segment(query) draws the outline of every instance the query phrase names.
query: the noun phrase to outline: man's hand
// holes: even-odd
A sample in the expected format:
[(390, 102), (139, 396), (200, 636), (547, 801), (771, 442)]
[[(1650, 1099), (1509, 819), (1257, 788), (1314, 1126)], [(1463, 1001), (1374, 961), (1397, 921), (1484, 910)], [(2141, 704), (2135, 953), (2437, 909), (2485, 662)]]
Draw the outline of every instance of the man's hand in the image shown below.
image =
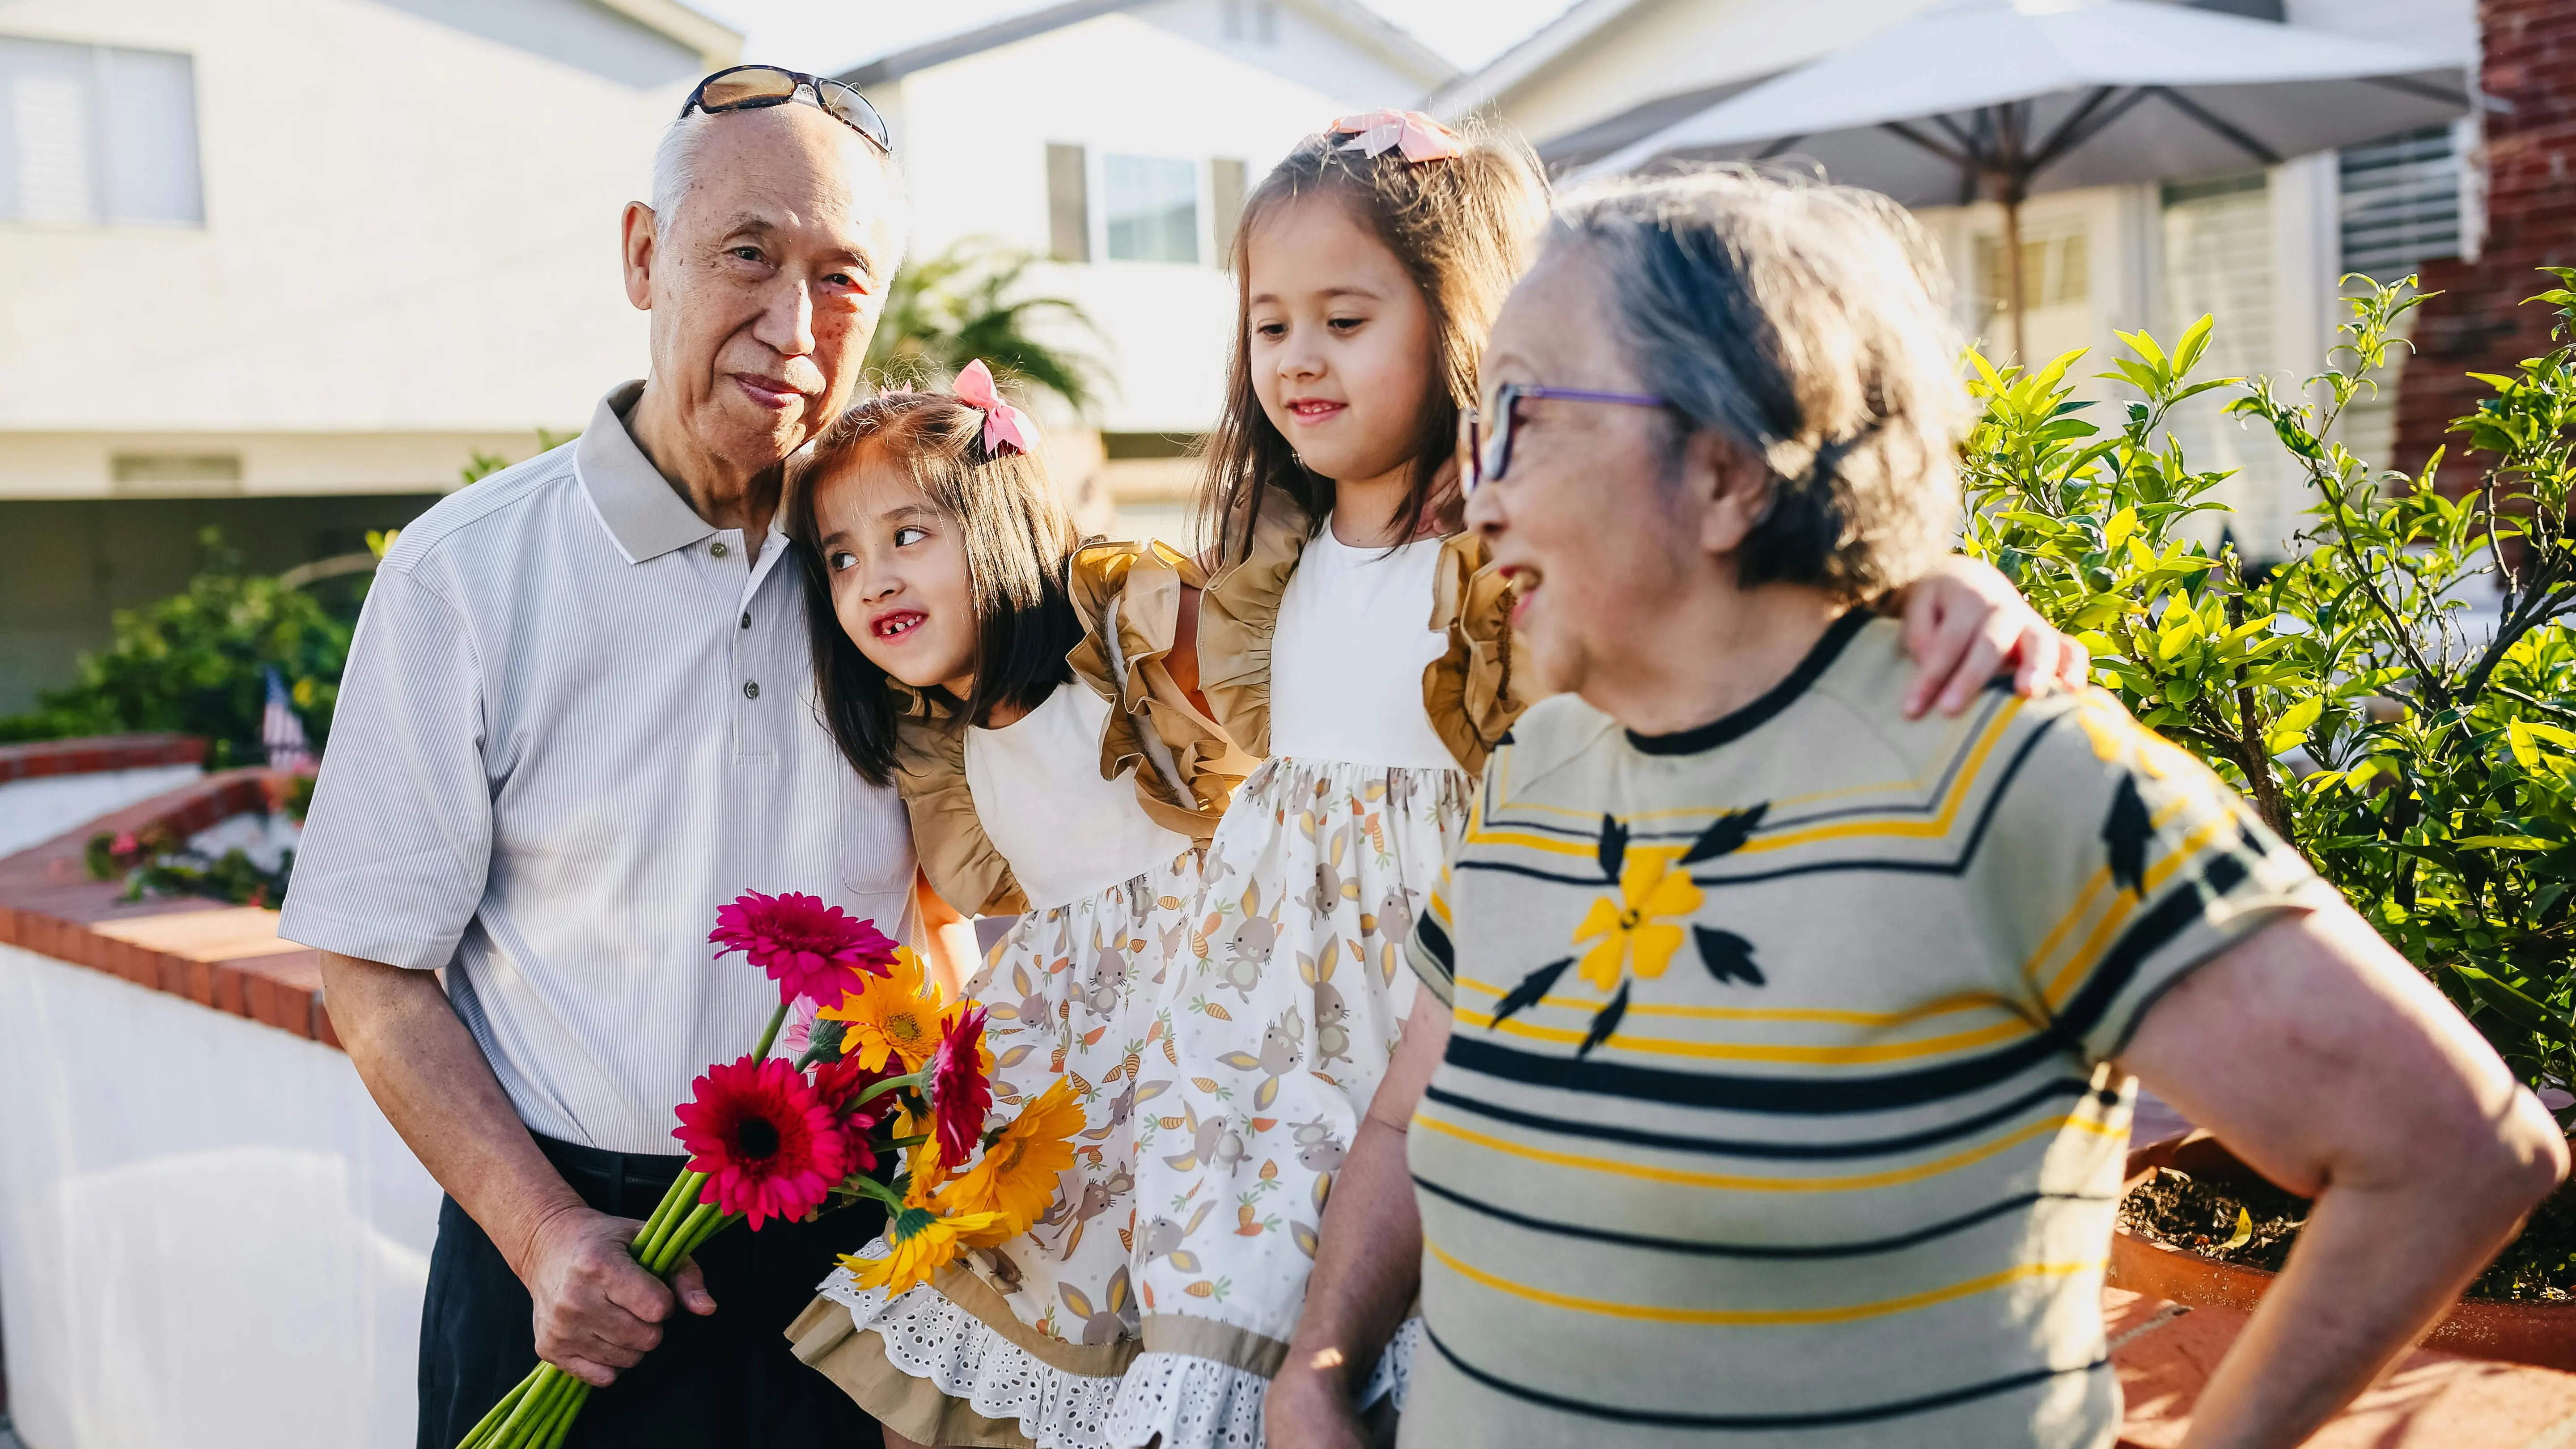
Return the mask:
[(580, 1208), (563, 1208), (538, 1224), (516, 1269), (534, 1299), (533, 1326), (538, 1357), (597, 1387), (606, 1387), (659, 1343), (675, 1300), (700, 1316), (716, 1309), (694, 1262), (683, 1262), (669, 1287), (645, 1271), (630, 1255), (627, 1247), (644, 1224)]
[(1264, 1417), (1267, 1444), (1274, 1449), (1366, 1449), (1367, 1441), (1351, 1401), (1350, 1381), (1345, 1366), (1334, 1364), (1320, 1370), (1308, 1362), (1298, 1361), (1293, 1354), (1274, 1379), (1265, 1398)]

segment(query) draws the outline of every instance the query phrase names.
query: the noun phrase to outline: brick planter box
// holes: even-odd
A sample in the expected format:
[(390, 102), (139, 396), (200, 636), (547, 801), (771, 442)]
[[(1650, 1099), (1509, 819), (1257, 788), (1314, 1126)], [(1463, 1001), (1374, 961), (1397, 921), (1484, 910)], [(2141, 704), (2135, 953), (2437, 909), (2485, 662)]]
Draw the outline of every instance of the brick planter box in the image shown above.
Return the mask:
[[(161, 831), (183, 839), (235, 815), (274, 809), (289, 776), (261, 768), (214, 774), (80, 827), (0, 861), (0, 941), (109, 974), (334, 1047), (340, 1045), (323, 1004), (319, 953), (275, 939), (276, 912), (197, 899), (150, 897), (128, 903), (120, 882), (90, 880), (84, 859), (87, 842), (98, 833)], [(0, 750), (0, 772), (15, 767), (38, 774), (191, 762), (203, 755), (203, 742), (175, 737), (121, 737), (111, 740), (58, 742)]]

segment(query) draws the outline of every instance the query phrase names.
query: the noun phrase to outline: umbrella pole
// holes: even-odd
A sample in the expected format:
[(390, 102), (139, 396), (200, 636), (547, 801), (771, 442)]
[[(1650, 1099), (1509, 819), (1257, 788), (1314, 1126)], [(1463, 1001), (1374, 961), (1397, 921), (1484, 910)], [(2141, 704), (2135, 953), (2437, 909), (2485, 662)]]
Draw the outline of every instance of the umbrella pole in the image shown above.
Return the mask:
[(2006, 191), (2003, 197), (2007, 286), (2014, 360), (2026, 368), (2031, 365), (2026, 346), (2025, 329), (2026, 300), (2022, 248), (2018, 215), (2020, 200), (2017, 187)]

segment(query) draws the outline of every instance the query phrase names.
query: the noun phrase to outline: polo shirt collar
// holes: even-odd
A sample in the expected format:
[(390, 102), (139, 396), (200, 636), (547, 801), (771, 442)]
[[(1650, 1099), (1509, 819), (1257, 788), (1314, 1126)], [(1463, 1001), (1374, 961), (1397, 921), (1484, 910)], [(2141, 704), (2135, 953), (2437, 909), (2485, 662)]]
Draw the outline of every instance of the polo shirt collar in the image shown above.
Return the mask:
[(605, 527), (629, 563), (640, 563), (696, 543), (720, 531), (698, 515), (636, 445), (625, 421), (646, 386), (641, 380), (621, 384), (602, 399), (575, 449), (575, 470)]

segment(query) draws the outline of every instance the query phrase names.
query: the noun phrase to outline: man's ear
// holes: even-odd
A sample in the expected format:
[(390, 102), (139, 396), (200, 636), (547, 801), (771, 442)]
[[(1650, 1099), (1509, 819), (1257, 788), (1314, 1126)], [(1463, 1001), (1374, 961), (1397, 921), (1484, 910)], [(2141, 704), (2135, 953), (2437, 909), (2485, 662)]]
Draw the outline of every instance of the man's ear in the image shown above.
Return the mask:
[(657, 217), (652, 208), (643, 202), (629, 202), (625, 208), (621, 220), (621, 256), (624, 286), (631, 305), (640, 310), (651, 310), (651, 279), (653, 267), (658, 258)]
[(1698, 514), (1698, 528), (1702, 550), (1714, 556), (1731, 556), (1741, 549), (1752, 531), (1769, 515), (1775, 482), (1761, 459), (1733, 446), (1711, 431), (1699, 430), (1687, 439), (1681, 464), (1685, 506)]

